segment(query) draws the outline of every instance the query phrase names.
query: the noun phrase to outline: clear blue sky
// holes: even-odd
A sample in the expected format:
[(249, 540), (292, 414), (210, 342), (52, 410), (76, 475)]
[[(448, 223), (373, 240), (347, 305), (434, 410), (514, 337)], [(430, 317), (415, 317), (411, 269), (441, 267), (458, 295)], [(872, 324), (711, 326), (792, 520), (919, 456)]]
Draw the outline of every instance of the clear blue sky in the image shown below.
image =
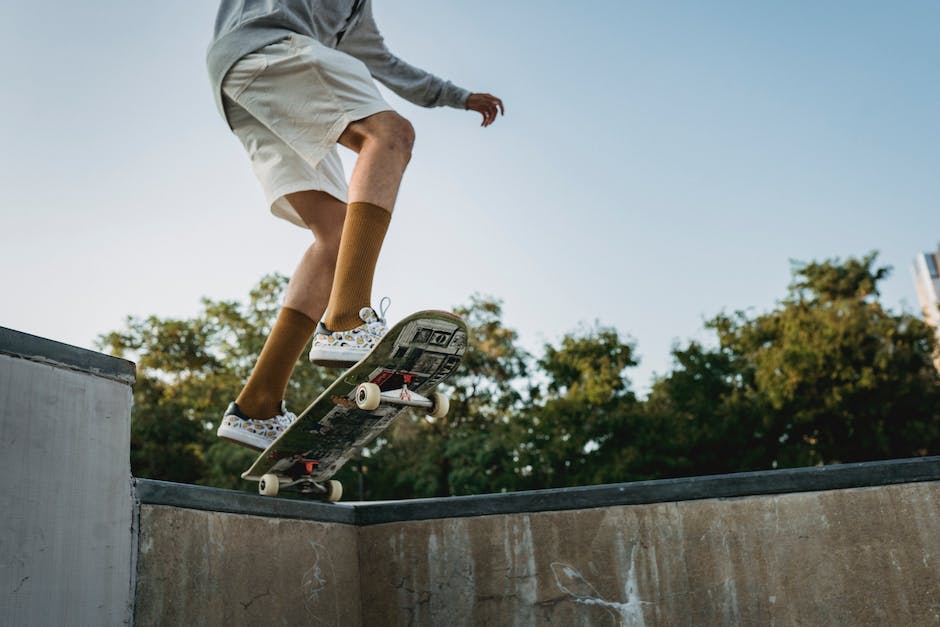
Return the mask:
[[(792, 261), (861, 255), (875, 249), (896, 271), (884, 285), (884, 301), (895, 310), (918, 310), (909, 267), (915, 253), (936, 248), (940, 231), (940, 1), (626, 2), (375, 0), (375, 15), (390, 47), (402, 57), (470, 89), (502, 96), (508, 113), (489, 129), (480, 129), (473, 114), (446, 109), (422, 110), (390, 95), (389, 100), (416, 126), (418, 141), (376, 276), (376, 299), (390, 295), (392, 321), (418, 308), (451, 307), (478, 291), (504, 300), (505, 319), (531, 351), (595, 319), (635, 339), (642, 364), (631, 373), (635, 388), (644, 391), (654, 373), (668, 372), (672, 343), (707, 338), (701, 322), (724, 310), (766, 311), (785, 295)], [(200, 310), (199, 297), (241, 299), (265, 272), (290, 273), (309, 238), (303, 231), (270, 216), (242, 149), (214, 110), (203, 63), (216, 5), (208, 0), (53, 2), (7, 2), (0, 7), (3, 95), (0, 111), (0, 266), (3, 274), (0, 325), (91, 348), (97, 335), (120, 327), (126, 315), (190, 316)]]

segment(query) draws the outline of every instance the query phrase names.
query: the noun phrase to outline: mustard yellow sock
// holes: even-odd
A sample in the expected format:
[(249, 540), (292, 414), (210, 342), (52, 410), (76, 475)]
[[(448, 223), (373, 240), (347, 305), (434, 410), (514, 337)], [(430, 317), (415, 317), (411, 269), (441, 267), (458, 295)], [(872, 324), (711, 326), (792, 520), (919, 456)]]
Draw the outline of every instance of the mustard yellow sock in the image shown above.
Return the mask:
[(283, 399), (290, 376), (300, 356), (315, 330), (317, 323), (304, 314), (294, 309), (283, 307), (280, 312), (262, 350), (257, 362), (244, 388), (236, 400), (240, 410), (249, 417), (256, 419), (269, 419), (280, 413), (280, 404)]
[(343, 331), (352, 329), (362, 324), (358, 312), (364, 307), (371, 306), (372, 283), (377, 261), (391, 217), (389, 210), (365, 202), (357, 202), (348, 204), (330, 298), (323, 322), (330, 331)]

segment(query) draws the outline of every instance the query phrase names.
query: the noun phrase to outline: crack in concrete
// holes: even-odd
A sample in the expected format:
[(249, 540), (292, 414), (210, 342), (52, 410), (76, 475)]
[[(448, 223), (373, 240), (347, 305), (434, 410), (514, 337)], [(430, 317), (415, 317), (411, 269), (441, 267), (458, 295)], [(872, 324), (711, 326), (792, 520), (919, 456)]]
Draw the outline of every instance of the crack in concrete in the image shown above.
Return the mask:
[(239, 601), (239, 602), (243, 607), (244, 610), (248, 610), (249, 607), (258, 599), (266, 596), (270, 596), (271, 592), (269, 587), (265, 592), (256, 595), (250, 599), (247, 603)]

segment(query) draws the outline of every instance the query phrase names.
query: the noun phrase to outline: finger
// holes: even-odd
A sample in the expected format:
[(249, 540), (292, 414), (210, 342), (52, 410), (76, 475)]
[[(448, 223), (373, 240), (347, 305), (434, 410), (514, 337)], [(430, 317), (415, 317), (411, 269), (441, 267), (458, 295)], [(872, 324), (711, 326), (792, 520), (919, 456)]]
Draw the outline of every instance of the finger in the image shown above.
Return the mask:
[(489, 94), (486, 94), (489, 105), (499, 110), (501, 114), (504, 114), (505, 112), (504, 104), (500, 98), (493, 96)]

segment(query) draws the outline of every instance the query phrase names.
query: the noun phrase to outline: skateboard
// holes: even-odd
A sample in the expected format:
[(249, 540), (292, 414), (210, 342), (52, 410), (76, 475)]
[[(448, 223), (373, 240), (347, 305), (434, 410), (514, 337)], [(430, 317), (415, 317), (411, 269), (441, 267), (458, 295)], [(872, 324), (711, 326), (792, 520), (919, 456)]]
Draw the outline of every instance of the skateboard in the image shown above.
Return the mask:
[(331, 478), (354, 454), (384, 430), (408, 407), (421, 408), (433, 417), (443, 417), (448, 411), (449, 399), (434, 389), (455, 372), (467, 347), (467, 327), (462, 319), (451, 313), (431, 310), (418, 312), (406, 317), (388, 331), (367, 356), (344, 372), (310, 405), (299, 415), (296, 421), (262, 452), (248, 470), (241, 475), (244, 479), (257, 481), (260, 495), (275, 496), (282, 490), (291, 490), (330, 502), (338, 501), (342, 495), (342, 485)]

